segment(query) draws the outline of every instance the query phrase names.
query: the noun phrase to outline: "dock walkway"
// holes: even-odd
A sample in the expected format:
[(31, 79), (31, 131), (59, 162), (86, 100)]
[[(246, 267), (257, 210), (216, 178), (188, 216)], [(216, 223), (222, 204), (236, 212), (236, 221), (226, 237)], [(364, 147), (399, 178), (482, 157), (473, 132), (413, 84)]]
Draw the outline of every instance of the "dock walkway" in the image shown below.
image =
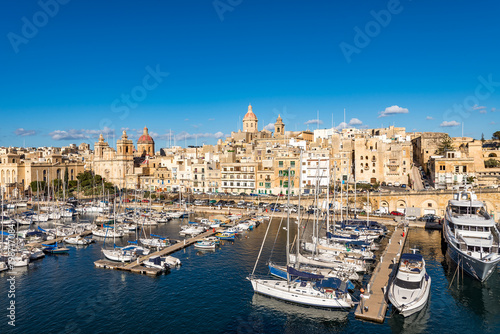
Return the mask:
[(173, 245), (156, 252), (147, 255), (139, 258), (135, 261), (130, 263), (123, 263), (106, 260), (99, 260), (94, 262), (94, 265), (99, 268), (114, 269), (133, 272), (138, 273), (155, 276), (161, 273), (161, 269), (152, 268), (148, 268), (141, 265), (146, 260), (152, 257), (169, 255), (191, 245), (200, 240), (206, 237), (212, 236), (219, 231), (216, 229), (212, 229), (210, 230), (190, 239), (186, 239)]
[(366, 294), (369, 298), (363, 298), (355, 311), (355, 317), (359, 319), (380, 323), (384, 322), (388, 304), (386, 296), (386, 289), (394, 269), (397, 265), (407, 237), (408, 232), (408, 228), (397, 228), (393, 233), (385, 251), (381, 256), (377, 265), (367, 286)]

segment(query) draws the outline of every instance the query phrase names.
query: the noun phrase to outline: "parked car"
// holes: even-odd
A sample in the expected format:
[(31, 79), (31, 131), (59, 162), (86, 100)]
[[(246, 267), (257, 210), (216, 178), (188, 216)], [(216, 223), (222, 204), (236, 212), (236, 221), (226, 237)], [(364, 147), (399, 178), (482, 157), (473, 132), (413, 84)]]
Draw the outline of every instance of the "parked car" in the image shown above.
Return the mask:
[(415, 216), (406, 216), (406, 219), (410, 221), (416, 221), (417, 217)]
[(389, 214), (391, 215), (398, 216), (404, 216), (404, 214), (398, 211), (393, 211)]
[(373, 213), (375, 215), (380, 215), (387, 214), (387, 211), (386, 210), (378, 209), (376, 210), (374, 210)]

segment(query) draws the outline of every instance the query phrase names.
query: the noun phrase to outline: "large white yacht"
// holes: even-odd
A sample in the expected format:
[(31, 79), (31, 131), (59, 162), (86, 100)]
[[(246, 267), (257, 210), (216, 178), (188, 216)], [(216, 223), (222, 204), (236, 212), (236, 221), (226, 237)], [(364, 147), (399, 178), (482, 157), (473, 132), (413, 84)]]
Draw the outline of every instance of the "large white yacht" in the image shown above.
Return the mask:
[(443, 236), (447, 244), (447, 253), (454, 262), (470, 275), (480, 281), (484, 281), (493, 273), (496, 266), (500, 261), (499, 246), (499, 232), (493, 218), (489, 215), (483, 202), (479, 201), (469, 185), (457, 190), (453, 197), (449, 202), (446, 211), (443, 227)]

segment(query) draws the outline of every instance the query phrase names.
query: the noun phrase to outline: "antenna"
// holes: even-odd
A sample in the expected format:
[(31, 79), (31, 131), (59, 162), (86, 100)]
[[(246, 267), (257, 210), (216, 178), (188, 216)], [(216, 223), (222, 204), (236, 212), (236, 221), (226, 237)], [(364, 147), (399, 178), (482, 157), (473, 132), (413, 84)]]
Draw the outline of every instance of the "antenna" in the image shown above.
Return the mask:
[(344, 128), (345, 128), (347, 124), (346, 123), (346, 112), (344, 107)]

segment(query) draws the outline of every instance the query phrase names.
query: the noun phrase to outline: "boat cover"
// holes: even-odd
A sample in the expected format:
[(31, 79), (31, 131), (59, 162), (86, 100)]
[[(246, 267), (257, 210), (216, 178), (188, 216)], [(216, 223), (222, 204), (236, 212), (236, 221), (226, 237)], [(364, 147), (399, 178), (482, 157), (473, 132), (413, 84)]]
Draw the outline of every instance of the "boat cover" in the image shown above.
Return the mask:
[(289, 274), (295, 276), (302, 278), (311, 279), (317, 279), (317, 280), (325, 278), (323, 277), (325, 276), (316, 274), (300, 271), (295, 269), (289, 266), (287, 268)]

